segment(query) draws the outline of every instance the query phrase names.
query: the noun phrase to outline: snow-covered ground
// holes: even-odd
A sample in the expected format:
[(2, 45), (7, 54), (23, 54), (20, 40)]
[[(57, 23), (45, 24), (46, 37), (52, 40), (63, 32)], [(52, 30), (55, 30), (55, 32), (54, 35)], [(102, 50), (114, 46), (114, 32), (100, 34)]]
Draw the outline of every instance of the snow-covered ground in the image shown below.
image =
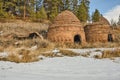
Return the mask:
[(65, 57), (49, 58), (45, 58), (42, 60), (38, 62), (28, 63), (16, 63), (10, 62), (0, 61), (0, 80), (120, 80), (120, 60), (119, 58), (113, 61), (114, 60), (106, 59), (101, 59), (87, 58), (79, 56), (77, 57)]

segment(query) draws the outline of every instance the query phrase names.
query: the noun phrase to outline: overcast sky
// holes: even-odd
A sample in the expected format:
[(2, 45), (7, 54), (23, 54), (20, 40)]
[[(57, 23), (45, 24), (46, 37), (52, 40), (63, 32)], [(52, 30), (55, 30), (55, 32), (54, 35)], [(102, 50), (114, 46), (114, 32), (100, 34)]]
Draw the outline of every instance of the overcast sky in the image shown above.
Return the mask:
[(110, 22), (111, 20), (112, 19), (117, 22), (118, 20), (118, 18), (120, 14), (120, 0), (90, 0), (90, 13), (94, 12), (95, 9), (97, 9), (101, 12), (99, 13), (102, 13), (104, 17), (106, 17)]

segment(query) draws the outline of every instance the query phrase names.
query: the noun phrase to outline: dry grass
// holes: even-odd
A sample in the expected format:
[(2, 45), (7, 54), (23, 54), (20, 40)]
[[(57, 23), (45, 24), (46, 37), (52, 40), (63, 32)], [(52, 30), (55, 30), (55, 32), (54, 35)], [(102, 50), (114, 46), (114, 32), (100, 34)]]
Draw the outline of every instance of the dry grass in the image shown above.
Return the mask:
[[(40, 58), (38, 58), (40, 55), (48, 57), (49, 55), (49, 57), (53, 57), (56, 56), (52, 54), (54, 53), (48, 53), (46, 54), (42, 53), (50, 50), (54, 48), (54, 44), (46, 40), (34, 39), (30, 40), (26, 40), (20, 41), (20, 43), (14, 46), (15, 45), (7, 45), (9, 46), (5, 48), (5, 45), (4, 47), (0, 47), (1, 50), (0, 51), (3, 52), (3, 50), (9, 53), (9, 56), (6, 58), (0, 58), (0, 60), (7, 61), (16, 62), (17, 63), (24, 62), (24, 63), (28, 62), (32, 62), (40, 60)], [(31, 47), (36, 46), (37, 45), (36, 49), (32, 49)]]
[(45, 48), (49, 50), (55, 48), (55, 44), (51, 42), (50, 42), (47, 40), (38, 40), (38, 44), (37, 42), (38, 46), (38, 49), (43, 48)]
[(70, 57), (79, 56), (80, 54), (74, 52), (69, 50), (65, 50), (61, 49), (59, 53), (56, 54), (50, 51), (51, 52), (41, 52), (41, 50), (37, 52), (36, 56), (37, 55), (39, 55), (47, 57), (58, 57), (69, 56)]
[(17, 53), (10, 53), (9, 52), (8, 57), (2, 58), (0, 58), (0, 60), (5, 61), (9, 61), (11, 62), (22, 63), (20, 62), (24, 63), (33, 62), (40, 60), (40, 58), (38, 58), (38, 56), (34, 54), (30, 51), (25, 49), (20, 49), (20, 51), (19, 49)]
[(7, 61), (13, 62), (20, 63), (20, 60), (19, 55), (15, 54), (11, 54), (6, 58), (6, 62)]
[[(9, 46), (13, 46), (20, 47), (26, 45), (24, 46), (29, 46), (34, 45), (34, 42), (36, 41), (32, 40), (24, 40), (22, 41), (14, 39), (16, 36), (27, 36), (30, 34), (28, 33), (35, 32), (41, 33), (41, 31), (47, 31), (48, 29), (48, 24), (40, 23), (30, 22), (16, 21), (17, 22), (12, 22), (0, 23), (0, 46), (6, 47), (5, 48)], [(19, 44), (14, 44), (17, 43)], [(30, 44), (27, 44), (28, 43)]]
[(120, 45), (120, 43), (116, 42), (110, 43), (109, 42), (105, 43), (95, 42), (97, 43), (88, 43), (84, 45), (82, 45), (82, 48), (106, 48), (119, 47)]
[(113, 50), (106, 50), (102, 51), (102, 55), (94, 55), (94, 58), (100, 59), (104, 58), (108, 58), (112, 60), (114, 60), (115, 57), (120, 57), (120, 49), (117, 49)]
[(102, 56), (102, 58), (109, 58), (116, 57), (120, 57), (120, 49), (114, 49), (116, 50), (111, 51), (113, 50), (107, 50), (103, 51)]
[(60, 50), (60, 52), (63, 56), (67, 56), (71, 57), (75, 56), (79, 56), (80, 54), (74, 52), (69, 50)]
[(9, 39), (6, 41), (2, 40), (4, 41), (1, 41), (0, 47), (1, 45), (0, 50), (3, 48), (8, 48), (10, 46), (18, 48), (20, 48), (24, 46), (25, 47), (29, 47), (29, 48), (36, 45), (38, 46), (38, 50), (40, 48), (53, 49), (55, 46), (55, 44), (51, 42), (48, 42), (50, 41), (43, 39), (45, 40), (42, 40), (38, 38), (34, 39), (30, 39), (22, 40), (16, 40), (12, 39), (14, 40), (9, 40)]
[[(0, 30), (6, 33), (8, 33), (6, 32), (11, 33), (19, 33), (22, 34), (20, 33), (33, 32), (38, 32), (42, 30), (47, 30), (48, 28), (48, 24), (37, 23), (33, 22), (27, 22), (19, 21), (15, 21), (17, 22), (12, 22), (6, 23), (8, 22), (4, 23), (0, 23)], [(8, 31), (9, 31), (10, 32), (8, 32)]]
[(4, 47), (0, 46), (0, 52), (3, 52), (4, 51)]
[(109, 42), (105, 43), (95, 42), (97, 43), (93, 43), (79, 44), (70, 43), (64, 44), (59, 44), (57, 43), (55, 47), (60, 48), (77, 48), (75, 49), (80, 48), (106, 48), (119, 47), (120, 46), (120, 42), (116, 42), (110, 43)]
[(57, 57), (57, 55), (54, 55), (54, 54), (50, 52), (51, 53), (41, 53), (41, 55), (47, 57), (51, 57), (52, 58), (53, 57)]
[(34, 62), (39, 60), (38, 56), (37, 56), (30, 54), (31, 53), (27, 50), (26, 52), (26, 49), (24, 53), (23, 51), (23, 54), (21, 58), (21, 61), (19, 62), (26, 62), (24, 63), (29, 62)]
[[(7, 61), (15, 62), (17, 63), (24, 62), (24, 63), (28, 62), (32, 62), (40, 60), (40, 58), (37, 58), (41, 55), (43, 56), (47, 56), (51, 57), (56, 56), (51, 53), (48, 54), (44, 54), (42, 53), (50, 50), (54, 48), (54, 44), (46, 40), (34, 39), (32, 39), (30, 40), (17, 41), (9, 44), (5, 44), (7, 45), (5, 46), (0, 47), (0, 52), (1, 52), (5, 51), (9, 53), (9, 56), (6, 58), (0, 58), (0, 60)], [(33, 46), (38, 46), (34, 49), (32, 49)], [(17, 43), (17, 44), (14, 43), (18, 42)]]

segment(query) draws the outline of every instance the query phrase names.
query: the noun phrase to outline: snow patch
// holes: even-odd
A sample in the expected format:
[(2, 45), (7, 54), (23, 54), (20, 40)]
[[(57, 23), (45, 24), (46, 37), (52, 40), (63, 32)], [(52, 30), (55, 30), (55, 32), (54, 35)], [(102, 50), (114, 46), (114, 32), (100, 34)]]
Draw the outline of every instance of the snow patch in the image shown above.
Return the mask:
[(12, 62), (6, 62), (0, 61), (0, 80), (120, 80), (120, 64), (118, 63), (112, 62), (111, 60), (107, 59), (103, 59), (101, 60), (92, 58), (78, 57), (63, 57), (59, 58), (47, 58), (41, 61), (32, 63), (21, 63), (17, 64)]
[(2, 52), (1, 54), (0, 52), (0, 57), (3, 58), (7, 58), (9, 56), (7, 52)]

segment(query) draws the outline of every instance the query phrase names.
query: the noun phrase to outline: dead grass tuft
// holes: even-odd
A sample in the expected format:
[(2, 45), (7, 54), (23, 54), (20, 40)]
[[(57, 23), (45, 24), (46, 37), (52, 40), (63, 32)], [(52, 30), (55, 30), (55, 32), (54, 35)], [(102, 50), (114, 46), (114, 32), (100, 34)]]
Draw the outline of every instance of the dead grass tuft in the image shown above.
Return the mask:
[(102, 56), (102, 58), (109, 58), (116, 57), (120, 57), (120, 49), (116, 49), (114, 50), (107, 50), (103, 51)]
[(84, 57), (89, 57), (90, 55), (90, 53), (88, 51), (87, 53), (81, 54), (80, 55)]
[(94, 55), (93, 57), (97, 59), (101, 59), (102, 58), (101, 55)]
[(15, 54), (11, 54), (5, 59), (8, 61), (13, 62), (20, 63), (20, 59), (19, 55)]
[(5, 61), (15, 62), (18, 63), (23, 63), (34, 62), (40, 60), (39, 56), (38, 58), (39, 55), (37, 55), (29, 50), (25, 49), (21, 49), (17, 51), (15, 52), (17, 53), (10, 53), (9, 52), (8, 57), (2, 58), (0, 58), (0, 60)]
[(75, 56), (79, 56), (80, 54), (74, 52), (69, 50), (60, 50), (60, 52), (63, 56), (67, 56), (71, 57)]
[(47, 40), (39, 40), (37, 44), (38, 44), (38, 49), (41, 48), (45, 48), (49, 50), (54, 48), (56, 46), (51, 42), (50, 42)]
[(57, 57), (52, 53), (41, 53), (42, 56), (49, 57)]
[(0, 46), (0, 52), (4, 52), (4, 47)]
[(120, 42), (118, 42), (108, 43), (110, 42), (106, 43), (94, 42), (96, 43), (92, 43), (80, 44), (69, 43), (61, 44), (56, 43), (55, 46), (55, 47), (60, 48), (102, 48), (100, 47), (105, 48), (119, 47), (120, 46)]

